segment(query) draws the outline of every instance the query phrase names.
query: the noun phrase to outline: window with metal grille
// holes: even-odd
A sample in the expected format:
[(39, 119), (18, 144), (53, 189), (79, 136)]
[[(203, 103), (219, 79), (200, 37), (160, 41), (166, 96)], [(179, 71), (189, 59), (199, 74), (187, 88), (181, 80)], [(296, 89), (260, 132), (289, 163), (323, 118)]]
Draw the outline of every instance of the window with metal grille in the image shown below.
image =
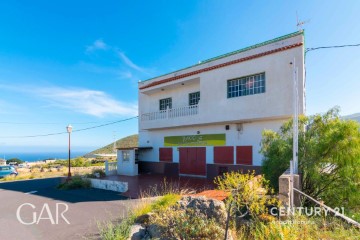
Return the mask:
[(242, 96), (251, 95), (263, 93), (265, 92), (265, 73), (259, 73), (261, 74), (257, 74), (239, 78), (237, 79), (228, 80), (228, 85), (227, 94), (228, 98), (230, 98)]
[(189, 103), (190, 107), (192, 105), (197, 105), (199, 103), (200, 97), (200, 92), (193, 92), (195, 93), (190, 93), (189, 96)]
[(123, 161), (129, 161), (130, 159), (130, 152), (126, 150), (127, 151), (123, 150), (122, 153)]
[(171, 109), (172, 107), (172, 98), (168, 98), (164, 99), (160, 99), (160, 110), (166, 110), (167, 108)]

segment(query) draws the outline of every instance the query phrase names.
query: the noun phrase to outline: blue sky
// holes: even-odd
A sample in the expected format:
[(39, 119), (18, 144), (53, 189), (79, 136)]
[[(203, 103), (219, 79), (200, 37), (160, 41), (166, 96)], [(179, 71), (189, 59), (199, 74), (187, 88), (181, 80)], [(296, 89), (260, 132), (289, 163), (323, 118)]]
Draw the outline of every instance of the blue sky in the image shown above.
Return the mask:
[[(76, 1), (10, 1), (0, 1), (0, 137), (43, 134), (64, 131), (67, 124), (72, 123), (74, 130), (123, 119), (137, 115), (137, 81), (142, 80), (197, 63), (199, 61), (296, 31), (296, 12), (301, 20), (310, 20), (305, 25), (306, 47), (312, 47), (360, 43), (359, 1), (349, 1), (345, 4), (339, 1), (218, 1)], [(307, 80), (307, 114), (323, 112), (336, 105), (341, 107), (343, 115), (360, 112), (359, 96), (360, 82), (358, 74), (360, 48), (322, 50), (309, 52), (306, 58)], [(117, 138), (137, 133), (137, 120), (131, 120), (126, 122), (73, 134), (73, 144), (75, 151), (96, 148), (112, 142), (114, 131)], [(0, 151), (65, 151), (67, 147), (67, 135), (49, 137), (29, 138), (0, 138)]]

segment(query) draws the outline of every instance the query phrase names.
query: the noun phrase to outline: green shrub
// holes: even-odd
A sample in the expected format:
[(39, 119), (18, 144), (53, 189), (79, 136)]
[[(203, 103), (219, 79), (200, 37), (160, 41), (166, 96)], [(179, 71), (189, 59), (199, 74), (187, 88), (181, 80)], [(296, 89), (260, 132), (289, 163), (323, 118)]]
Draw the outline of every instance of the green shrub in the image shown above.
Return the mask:
[(237, 231), (237, 239), (242, 240), (255, 240), (280, 239), (284, 240), (303, 239), (315, 240), (320, 239), (358, 239), (360, 235), (360, 230), (347, 225), (339, 220), (334, 218), (324, 219), (320, 217), (315, 217), (311, 218), (297, 215), (290, 219), (282, 221), (273, 221), (267, 222), (255, 221), (248, 225), (242, 225)]
[(134, 223), (134, 219), (133, 217), (129, 217), (124, 219), (118, 224), (115, 224), (111, 222), (107, 222), (103, 224), (98, 224), (98, 227), (100, 231), (100, 236), (102, 240), (127, 240), (130, 233), (130, 229), (131, 227)]
[(97, 176), (95, 175), (99, 174), (100, 178), (104, 177), (106, 176), (105, 171), (104, 169), (94, 169), (93, 168), (92, 173), (86, 175), (86, 177), (92, 178), (96, 178)]
[[(347, 120), (340, 118), (338, 109), (334, 108), (323, 114), (318, 114), (309, 117), (301, 116), (299, 122), (299, 151), (298, 156), (299, 166), (299, 170), (302, 176), (301, 181), (302, 191), (316, 199), (321, 198), (326, 205), (334, 207), (337, 206), (345, 206), (348, 210), (360, 205), (360, 130), (360, 126), (358, 122)], [(262, 147), (261, 151), (264, 155), (263, 170), (266, 178), (269, 179), (274, 188), (278, 188), (278, 177), (289, 167), (292, 157), (293, 121), (291, 120), (283, 124), (279, 132), (274, 132), (270, 130), (263, 131)]]
[(73, 176), (71, 180), (67, 182), (63, 183), (58, 186), (59, 189), (65, 190), (78, 189), (85, 188), (89, 188), (91, 187), (91, 183), (90, 180), (82, 178), (81, 176)]
[(230, 214), (234, 215), (242, 209), (244, 213), (247, 211), (251, 217), (257, 217), (263, 214), (267, 214), (267, 206), (272, 205), (278, 205), (278, 200), (274, 197), (264, 195), (267, 194), (271, 194), (274, 192), (268, 186), (268, 181), (260, 175), (255, 176), (254, 172), (246, 174), (244, 174), (237, 172), (230, 172), (226, 173), (222, 176), (217, 177), (214, 182), (217, 186), (218, 189), (231, 193), (227, 199), (228, 210), (230, 207)]
[(91, 166), (91, 162), (86, 160), (84, 157), (78, 157), (76, 158), (71, 160), (71, 166), (74, 167), (87, 167)]
[(137, 209), (133, 210), (128, 217), (124, 218), (120, 223), (116, 224), (109, 222), (102, 224), (98, 224), (98, 226), (100, 233), (102, 239), (111, 240), (119, 240), (128, 239), (130, 231), (130, 227), (135, 223), (135, 219), (140, 216), (154, 211), (159, 211), (167, 208), (174, 205), (180, 198), (180, 196), (175, 194), (167, 194), (152, 202), (144, 201), (138, 205)]
[(95, 159), (91, 160), (91, 166), (104, 166), (105, 165), (105, 161), (107, 160), (99, 159)]

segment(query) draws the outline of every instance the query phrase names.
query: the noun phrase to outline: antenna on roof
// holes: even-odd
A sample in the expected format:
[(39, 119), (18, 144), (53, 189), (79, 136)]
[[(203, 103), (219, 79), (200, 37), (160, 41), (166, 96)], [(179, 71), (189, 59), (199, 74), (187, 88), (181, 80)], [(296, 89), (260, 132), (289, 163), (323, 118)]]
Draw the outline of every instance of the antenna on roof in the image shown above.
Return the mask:
[(307, 23), (311, 21), (310, 20), (300, 21), (298, 15), (297, 11), (296, 14), (296, 18), (297, 24), (296, 24), (298, 32), (299, 31), (303, 30), (303, 27), (302, 26)]

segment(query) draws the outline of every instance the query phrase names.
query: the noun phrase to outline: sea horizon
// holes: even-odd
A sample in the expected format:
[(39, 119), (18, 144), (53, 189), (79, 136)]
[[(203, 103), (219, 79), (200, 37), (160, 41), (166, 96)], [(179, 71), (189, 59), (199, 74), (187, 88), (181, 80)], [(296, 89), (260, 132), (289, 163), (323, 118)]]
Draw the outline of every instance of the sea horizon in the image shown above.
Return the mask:
[[(17, 158), (23, 161), (30, 162), (41, 161), (47, 159), (68, 159), (68, 152), (36, 152), (26, 153), (14, 152), (10, 152), (1, 155), (0, 158), (3, 158), (7, 160), (13, 158)], [(73, 151), (75, 152), (71, 152), (71, 158), (73, 158), (83, 156), (89, 152), (87, 151)]]

